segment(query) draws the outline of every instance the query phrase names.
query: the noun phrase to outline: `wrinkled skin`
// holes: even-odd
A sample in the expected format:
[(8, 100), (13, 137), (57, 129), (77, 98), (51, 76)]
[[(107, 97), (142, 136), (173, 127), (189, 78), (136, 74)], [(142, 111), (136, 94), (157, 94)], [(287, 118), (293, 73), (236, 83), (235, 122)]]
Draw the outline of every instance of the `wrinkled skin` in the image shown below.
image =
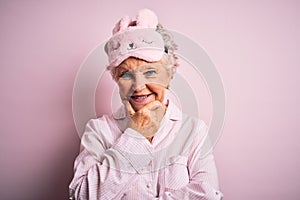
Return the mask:
[(130, 121), (128, 127), (133, 129), (141, 134), (151, 142), (152, 138), (158, 130), (161, 121), (166, 110), (166, 105), (163, 103), (165, 90), (167, 88), (172, 77), (172, 74), (161, 61), (151, 63), (135, 58), (128, 58), (116, 68), (114, 78), (118, 84), (120, 96), (127, 110), (130, 117)]

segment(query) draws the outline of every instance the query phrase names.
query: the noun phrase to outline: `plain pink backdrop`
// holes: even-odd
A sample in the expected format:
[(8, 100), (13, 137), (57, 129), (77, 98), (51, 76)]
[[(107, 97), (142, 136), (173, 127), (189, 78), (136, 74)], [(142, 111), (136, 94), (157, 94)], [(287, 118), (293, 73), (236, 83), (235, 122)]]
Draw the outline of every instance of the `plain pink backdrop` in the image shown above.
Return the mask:
[(211, 1), (148, 1), (144, 0), (126, 1), (76, 1), (72, 0), (54, 1), (8, 1), (0, 1), (0, 23), (1, 27), (0, 40), (0, 85), (1, 89), (0, 108), (0, 153), (1, 157), (0, 200), (68, 199), (68, 185), (72, 177), (73, 162), (79, 150), (79, 139), (76, 132), (72, 116), (72, 90), (76, 74), (82, 62), (94, 47), (109, 37), (111, 29), (117, 20), (125, 14), (134, 15), (137, 10), (146, 7), (154, 10), (159, 16), (160, 22), (170, 29), (176, 30), (190, 37), (205, 49), (217, 67), (223, 79), (227, 100), (227, 117), (222, 136), (215, 149), (215, 154), (220, 180), (221, 189), (228, 200), (286, 200), (298, 200), (300, 195), (300, 148), (299, 107), (300, 95), (299, 91), (300, 13), (300, 1), (226, 1), (221, 2)]

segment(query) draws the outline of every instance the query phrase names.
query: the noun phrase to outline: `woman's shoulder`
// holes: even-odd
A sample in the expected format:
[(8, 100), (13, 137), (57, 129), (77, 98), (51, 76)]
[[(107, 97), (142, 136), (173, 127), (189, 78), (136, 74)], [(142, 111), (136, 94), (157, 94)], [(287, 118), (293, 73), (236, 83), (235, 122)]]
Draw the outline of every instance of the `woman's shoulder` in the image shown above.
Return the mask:
[(183, 114), (182, 117), (182, 127), (190, 127), (191, 130), (200, 130), (207, 129), (207, 125), (206, 124), (203, 120), (198, 117), (192, 116), (187, 114)]
[(117, 125), (112, 114), (108, 115), (109, 114), (105, 114), (100, 117), (91, 119), (87, 122), (85, 130), (84, 135), (92, 135), (90, 134), (97, 136), (97, 138), (109, 143), (113, 143), (116, 138), (118, 138), (120, 134), (120, 130)]
[(110, 125), (114, 124), (114, 121), (112, 115), (109, 115), (105, 114), (99, 117), (89, 119), (86, 125), (86, 127), (90, 127), (97, 131), (100, 130), (101, 130), (105, 128), (109, 128), (110, 126)]
[(178, 132), (178, 133), (177, 137), (184, 141), (188, 141), (191, 143), (197, 141), (197, 143), (202, 143), (203, 140), (205, 140), (208, 134), (208, 127), (205, 122), (201, 119), (197, 117), (189, 115), (183, 114), (181, 126)]

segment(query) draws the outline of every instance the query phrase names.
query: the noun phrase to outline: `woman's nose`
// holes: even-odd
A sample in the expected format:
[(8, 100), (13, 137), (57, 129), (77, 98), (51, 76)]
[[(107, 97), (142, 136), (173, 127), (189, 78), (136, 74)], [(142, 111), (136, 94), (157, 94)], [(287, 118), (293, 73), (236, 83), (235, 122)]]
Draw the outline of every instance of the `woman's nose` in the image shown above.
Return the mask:
[(135, 78), (134, 87), (133, 89), (137, 92), (143, 90), (145, 87), (146, 89), (146, 81), (144, 77), (142, 76), (136, 76)]

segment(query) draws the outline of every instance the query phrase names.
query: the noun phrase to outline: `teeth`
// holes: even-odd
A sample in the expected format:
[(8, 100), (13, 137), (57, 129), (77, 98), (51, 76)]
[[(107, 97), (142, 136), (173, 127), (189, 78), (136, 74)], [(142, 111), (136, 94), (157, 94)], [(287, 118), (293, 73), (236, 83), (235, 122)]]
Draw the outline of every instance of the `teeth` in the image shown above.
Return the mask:
[(134, 96), (131, 98), (138, 99), (143, 99), (147, 98), (147, 95), (142, 95), (144, 96)]
[(147, 94), (149, 95), (141, 95), (131, 96), (131, 98), (136, 99), (145, 99), (151, 95), (152, 94)]

